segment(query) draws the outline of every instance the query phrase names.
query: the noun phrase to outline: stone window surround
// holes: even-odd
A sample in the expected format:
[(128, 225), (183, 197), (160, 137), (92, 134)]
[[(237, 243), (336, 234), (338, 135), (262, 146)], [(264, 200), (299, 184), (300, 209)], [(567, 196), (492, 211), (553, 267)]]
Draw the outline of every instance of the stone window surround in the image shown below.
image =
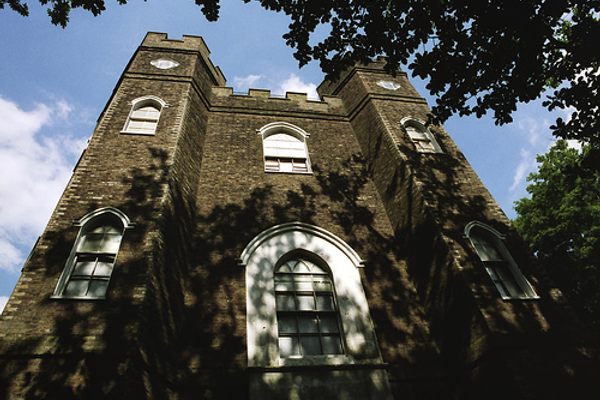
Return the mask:
[(169, 107), (169, 104), (160, 98), (156, 96), (152, 95), (147, 95), (131, 100), (130, 104), (131, 106), (130, 111), (123, 127), (121, 131), (122, 134), (141, 135), (151, 136), (156, 134), (156, 128), (155, 128), (153, 132), (147, 132), (133, 131), (127, 130), (129, 123), (134, 112), (143, 105), (148, 103), (156, 105), (159, 109), (159, 116), (156, 120), (156, 127), (158, 126), (163, 109)]
[[(319, 227), (299, 222), (292, 222), (274, 226), (257, 235), (246, 247), (240, 256), (240, 265), (245, 267), (247, 322), (247, 336), (248, 366), (273, 368), (291, 366), (359, 364), (380, 364), (382, 360), (358, 268), (363, 267), (363, 262), (353, 249), (338, 237)], [(320, 260), (329, 267), (337, 296), (346, 354), (290, 357), (280, 357), (278, 345), (278, 332), (274, 285), (274, 269), (281, 258), (295, 252), (304, 252)]]
[[(256, 131), (261, 137), (263, 144), (263, 163), (265, 167), (265, 172), (276, 173), (310, 174), (312, 174), (311, 164), (307, 144), (307, 140), (310, 134), (293, 124), (281, 121), (278, 121), (265, 125)], [(265, 155), (265, 151), (264, 142), (267, 137), (279, 133), (283, 133), (294, 137), (301, 141), (304, 145), (304, 158), (306, 165), (306, 171), (271, 171), (267, 169), (267, 158)], [(298, 157), (290, 157), (290, 160), (295, 159)]]
[(489, 270), (486, 267), (486, 271), (495, 285), (500, 295), (503, 300), (524, 300), (539, 299), (539, 297), (531, 284), (523, 274), (505, 244), (505, 236), (490, 226), (479, 221), (471, 221), (465, 226), (464, 233), (464, 237), (468, 239), (474, 252), (480, 259), (483, 264), (484, 262), (481, 258), (473, 241), (471, 233), (471, 230), (476, 227), (484, 230), (488, 232), (494, 241), (494, 243), (504, 259), (508, 264), (508, 266), (515, 280), (525, 294), (524, 296), (512, 296), (502, 294), (502, 289), (499, 288)]
[[(60, 276), (53, 294), (51, 298), (55, 299), (84, 300), (102, 300), (106, 297), (83, 297), (67, 296), (63, 295), (64, 291), (75, 266), (77, 253), (77, 249), (83, 237), (82, 233), (85, 233), (85, 227), (96, 219), (104, 216), (108, 213), (122, 221), (123, 232), (134, 227), (125, 213), (115, 208), (111, 207), (104, 207), (95, 210), (87, 214), (79, 220), (72, 224), (80, 228), (62, 272)], [(113, 262), (115, 265), (118, 255), (118, 249)]]
[[(433, 151), (425, 151), (421, 150), (415, 145), (417, 152), (424, 153), (436, 154), (440, 154), (444, 153), (442, 149), (436, 139), (434, 134), (427, 128), (425, 122), (419, 119), (412, 117), (405, 117), (400, 122), (402, 127), (406, 130), (407, 125), (417, 126), (429, 140), (429, 141), (434, 149)], [(410, 138), (413, 143), (416, 141)]]

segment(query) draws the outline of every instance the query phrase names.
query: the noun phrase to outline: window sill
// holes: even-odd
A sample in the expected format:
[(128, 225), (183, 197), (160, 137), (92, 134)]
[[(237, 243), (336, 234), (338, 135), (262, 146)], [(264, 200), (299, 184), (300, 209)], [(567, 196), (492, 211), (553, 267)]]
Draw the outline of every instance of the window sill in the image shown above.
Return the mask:
[(151, 133), (137, 132), (123, 130), (119, 132), (122, 134), (133, 135), (150, 136), (155, 136), (156, 132)]
[(322, 365), (332, 365), (355, 364), (355, 360), (353, 358), (346, 355), (317, 355), (313, 356), (299, 356), (293, 357), (279, 358), (279, 366), (299, 366)]
[(264, 170), (265, 173), (274, 174), (281, 174), (300, 175), (313, 175), (313, 173), (312, 171), (302, 172), (284, 171), (276, 171)]
[(501, 299), (504, 301), (520, 301), (539, 300), (540, 298), (541, 297), (537, 295), (535, 296), (512, 297), (506, 296), (501, 296)]
[(50, 299), (55, 300), (74, 300), (97, 301), (106, 300), (106, 297), (91, 297), (71, 296), (54, 295), (50, 296)]

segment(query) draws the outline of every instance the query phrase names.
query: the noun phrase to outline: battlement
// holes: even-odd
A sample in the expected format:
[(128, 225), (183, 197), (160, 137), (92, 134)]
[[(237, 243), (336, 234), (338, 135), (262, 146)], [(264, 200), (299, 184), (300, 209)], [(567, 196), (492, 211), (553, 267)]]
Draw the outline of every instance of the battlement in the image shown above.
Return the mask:
[(159, 32), (148, 32), (144, 38), (140, 47), (144, 47), (182, 51), (189, 51), (198, 52), (220, 85), (225, 85), (226, 79), (219, 67), (214, 65), (210, 59), (210, 51), (202, 37), (191, 35), (183, 35), (182, 39), (169, 39), (168, 34)]
[(322, 96), (320, 100), (313, 99), (309, 99), (307, 93), (287, 92), (283, 95), (273, 95), (269, 89), (258, 89), (250, 88), (247, 93), (242, 93), (234, 92), (232, 87), (221, 87), (212, 87), (212, 94), (215, 99), (219, 99), (230, 98), (240, 100), (248, 99), (253, 101), (258, 100), (271, 100), (276, 102), (289, 101), (293, 102), (298, 105), (301, 109), (310, 111), (321, 112), (330, 112), (333, 110), (339, 110), (344, 108), (343, 101), (338, 97), (326, 95)]

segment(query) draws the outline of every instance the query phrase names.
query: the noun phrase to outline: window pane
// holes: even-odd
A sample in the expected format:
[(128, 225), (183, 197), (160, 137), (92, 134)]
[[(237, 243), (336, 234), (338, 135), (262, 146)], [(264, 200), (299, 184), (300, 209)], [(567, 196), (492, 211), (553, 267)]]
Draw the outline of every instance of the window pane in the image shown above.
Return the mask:
[(323, 351), (324, 354), (343, 354), (340, 337), (336, 335), (337, 336), (326, 336), (321, 338), (322, 341)]
[(84, 252), (99, 252), (102, 247), (103, 233), (97, 233), (89, 232), (83, 236), (83, 239), (79, 246), (79, 251)]
[(291, 280), (288, 280), (280, 279), (280, 277), (276, 277), (275, 288), (276, 291), (290, 291), (290, 292), (294, 290), (294, 285), (290, 278), (287, 278)]
[(316, 279), (314, 283), (314, 287), (315, 291), (321, 291), (330, 292), (332, 291), (331, 287), (331, 283), (328, 280)]
[(102, 242), (102, 246), (100, 251), (106, 253), (112, 253), (116, 254), (119, 248), (121, 240), (121, 234), (119, 233), (116, 234), (112, 233), (106, 233)]
[(282, 311), (292, 311), (296, 310), (295, 304), (294, 297), (293, 295), (285, 294), (277, 294), (276, 296), (276, 300), (277, 310)]
[(320, 342), (319, 337), (300, 337), (300, 346), (302, 350), (302, 355), (317, 355), (322, 354), (320, 346)]
[(313, 296), (312, 294), (310, 295), (299, 295), (297, 296), (298, 304), (298, 310), (315, 310), (315, 301)]
[(110, 276), (112, 272), (113, 266), (113, 262), (111, 261), (105, 260), (103, 261), (98, 261), (98, 262), (94, 271), (93, 275), (96, 276)]
[(279, 349), (281, 357), (287, 357), (297, 355), (299, 355), (298, 341), (297, 338), (287, 337), (279, 337)]
[(428, 140), (417, 140), (419, 141), (414, 141), (415, 145), (419, 151), (426, 152), (435, 152), (435, 149), (432, 143)]
[(153, 106), (145, 106), (136, 110), (132, 113), (131, 118), (146, 119), (158, 119), (160, 114), (159, 110)]
[(108, 285), (108, 280), (93, 280), (91, 281), (90, 282), (89, 290), (87, 296), (88, 297), (96, 298), (99, 297), (104, 297), (106, 293)]
[(64, 296), (71, 297), (81, 297), (85, 296), (88, 288), (89, 281), (85, 280), (71, 279), (68, 284), (64, 292)]
[(302, 315), (298, 317), (299, 328), (299, 332), (302, 333), (318, 333), (318, 331), (317, 318), (313, 316), (308, 316)]
[(494, 269), (496, 274), (499, 278), (508, 291), (510, 296), (517, 297), (525, 296), (525, 293), (515, 279), (512, 271), (510, 271), (507, 262), (501, 263), (494, 263)]
[(289, 265), (289, 262), (282, 265), (278, 268), (277, 272), (286, 273), (288, 273), (292, 272), (292, 266)]
[(84, 258), (78, 257), (72, 275), (91, 275), (94, 269), (94, 266), (96, 262), (96, 258)]
[(310, 269), (308, 264), (303, 261), (301, 261), (297, 263), (294, 269), (294, 273), (310, 273)]
[(406, 130), (412, 140), (429, 140), (424, 131), (420, 128), (415, 127), (415, 126), (410, 125), (405, 127)]
[(478, 235), (473, 235), (472, 240), (478, 254), (482, 261), (502, 261), (503, 258), (498, 251), (494, 244), (491, 243), (488, 239)]
[(335, 333), (339, 332), (339, 329), (337, 321), (337, 316), (335, 315), (321, 315), (320, 318), (320, 322), (321, 332), (324, 333)]
[(312, 280), (308, 282), (296, 282), (296, 284), (294, 286), (295, 290), (299, 291), (300, 292), (312, 292), (313, 290)]
[(334, 310), (334, 306), (333, 297), (330, 295), (318, 295), (316, 299), (317, 299), (317, 310), (326, 311), (332, 311)]
[(157, 123), (156, 121), (131, 120), (128, 123), (126, 130), (128, 131), (144, 133), (154, 133), (156, 129)]
[(294, 315), (282, 315), (278, 316), (278, 329), (280, 334), (284, 334), (295, 333), (298, 331), (296, 325), (296, 320)]

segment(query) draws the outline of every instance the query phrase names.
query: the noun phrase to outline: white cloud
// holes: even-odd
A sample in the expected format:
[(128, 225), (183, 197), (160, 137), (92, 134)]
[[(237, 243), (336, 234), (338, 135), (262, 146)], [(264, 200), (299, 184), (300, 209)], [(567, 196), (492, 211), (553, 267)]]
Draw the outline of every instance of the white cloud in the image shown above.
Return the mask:
[(33, 109), (26, 111), (10, 100), (0, 97), (0, 163), (2, 170), (0, 177), (0, 269), (12, 272), (16, 271), (26, 254), (19, 248), (33, 241), (42, 230), (71, 174), (73, 159), (78, 156), (85, 144), (85, 140), (62, 134), (47, 134), (55, 120), (66, 120), (73, 109), (69, 103), (61, 99), (51, 104), (37, 104)]
[(319, 96), (316, 90), (317, 86), (316, 84), (309, 82), (308, 83), (304, 82), (296, 75), (292, 73), (289, 77), (280, 83), (277, 92), (283, 94), (287, 92), (307, 93), (309, 99), (318, 100)]
[(264, 75), (259, 75), (251, 74), (243, 77), (235, 76), (234, 79), (234, 87), (238, 90), (245, 90), (251, 87), (264, 78)]
[(547, 119), (534, 118), (530, 116), (526, 115), (525, 116), (518, 118), (517, 125), (520, 130), (524, 132), (527, 136), (528, 141), (531, 146), (538, 147), (541, 145), (551, 137), (549, 128), (551, 124), (549, 120)]
[(6, 296), (0, 296), (0, 314), (2, 314), (2, 312), (8, 300), (8, 297)]
[(526, 176), (535, 169), (536, 163), (535, 156), (529, 151), (521, 147), (520, 154), (520, 159), (519, 163), (516, 168), (513, 176), (513, 180), (512, 184), (509, 189), (510, 192), (514, 192), (525, 180)]

